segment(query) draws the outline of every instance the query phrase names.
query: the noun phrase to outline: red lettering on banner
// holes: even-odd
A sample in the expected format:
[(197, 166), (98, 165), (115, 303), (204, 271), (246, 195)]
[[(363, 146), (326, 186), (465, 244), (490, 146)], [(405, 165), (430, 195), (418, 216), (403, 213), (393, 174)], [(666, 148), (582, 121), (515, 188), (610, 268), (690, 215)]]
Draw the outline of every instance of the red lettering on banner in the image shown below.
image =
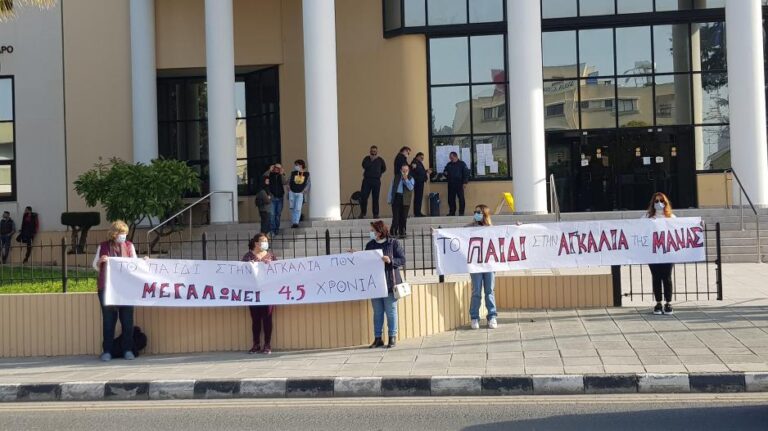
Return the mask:
[[(677, 232), (679, 231), (675, 229), (675, 238), (677, 243), (678, 249), (685, 249), (686, 247), (685, 235), (684, 231)], [(682, 233), (682, 238), (681, 236)]]
[(700, 227), (692, 227), (690, 228), (681, 228), (680, 230), (668, 231), (661, 231), (653, 232), (652, 237), (652, 253), (656, 254), (660, 251), (664, 254), (674, 251), (679, 251), (684, 249), (703, 248), (704, 244), (700, 235), (704, 230)]
[(174, 285), (174, 290), (175, 292), (174, 299), (180, 299), (182, 298), (180, 294), (180, 289), (186, 285), (182, 283), (177, 283), (175, 284)]
[(520, 239), (520, 247), (521, 253), (520, 257), (523, 261), (527, 260), (526, 251), (525, 247), (526, 237), (525, 236), (521, 236)]
[(575, 254), (576, 252), (574, 247), (574, 243), (573, 241), (575, 237), (578, 241), (578, 231), (574, 232), (570, 232), (569, 235), (569, 245), (570, 253)]
[(604, 245), (607, 249), (608, 250), (612, 250), (612, 248), (607, 235), (605, 231), (604, 230), (601, 234), (598, 248), (600, 252), (604, 249)]
[(215, 300), (215, 295), (213, 290), (213, 286), (207, 285), (206, 285), (204, 289), (204, 293), (203, 294), (202, 299), (206, 299)]
[(699, 234), (703, 233), (703, 228), (699, 227), (693, 227), (688, 230), (690, 235), (690, 239), (688, 241), (688, 248), (704, 248), (704, 243), (702, 242), (702, 238)]
[(469, 243), (469, 247), (467, 261), (468, 264), (472, 263), (473, 257), (475, 250), (477, 251), (477, 263), (482, 263), (482, 249), (484, 241), (482, 237), (471, 237)]
[(568, 244), (564, 232), (561, 236), (560, 245), (558, 253), (558, 256), (562, 255), (564, 250), (566, 255), (569, 255), (570, 253), (568, 246)]
[[(496, 247), (494, 245), (492, 240), (489, 240), (486, 255), (484, 261), (486, 263), (488, 263), (491, 259), (492, 256), (493, 258), (494, 263), (498, 263), (499, 259), (496, 251)], [(502, 256), (503, 254), (503, 249), (502, 251)]]
[(579, 254), (582, 254), (588, 252), (587, 246), (585, 241), (586, 241), (587, 234), (585, 233), (581, 233), (578, 237), (578, 244)]
[(587, 252), (599, 252), (596, 241), (592, 232), (590, 232), (588, 238)]
[(661, 249), (663, 253), (666, 253), (665, 242), (665, 231), (659, 232), (653, 232), (652, 239), (652, 253), (656, 254), (657, 250)]
[(509, 244), (508, 250), (507, 261), (509, 262), (513, 262), (520, 261), (520, 258), (518, 254), (517, 250), (515, 246), (514, 240), (511, 240)]
[(145, 283), (144, 285), (142, 297), (143, 299), (147, 297), (147, 295), (151, 295), (152, 298), (155, 298), (156, 294), (156, 283), (152, 282), (154, 283)]
[(677, 243), (674, 238), (671, 232), (667, 232), (666, 239), (667, 237), (666, 245), (666, 249), (665, 253), (674, 249), (675, 251), (679, 251), (679, 249)]
[(194, 299), (199, 299), (198, 294), (196, 288), (194, 284), (190, 284), (188, 287), (187, 292), (186, 299), (189, 300), (194, 297)]
[(611, 246), (612, 244), (611, 250), (617, 250), (617, 232), (619, 232), (615, 229), (611, 229), (613, 230), (610, 230), (611, 236)]
[(163, 283), (160, 285), (160, 289), (159, 298), (170, 298), (170, 293), (164, 290), (170, 287), (169, 283)]
[(241, 301), (242, 294), (242, 290), (237, 289), (239, 290), (232, 289), (231, 292), (231, 300), (234, 301)]
[(619, 241), (617, 249), (619, 250), (623, 249), (628, 250), (629, 248), (628, 241), (622, 229), (619, 233)]
[(502, 237), (503, 238), (499, 238), (499, 255), (501, 263), (505, 263), (506, 261), (506, 254), (504, 253), (505, 245), (505, 241), (506, 239)]

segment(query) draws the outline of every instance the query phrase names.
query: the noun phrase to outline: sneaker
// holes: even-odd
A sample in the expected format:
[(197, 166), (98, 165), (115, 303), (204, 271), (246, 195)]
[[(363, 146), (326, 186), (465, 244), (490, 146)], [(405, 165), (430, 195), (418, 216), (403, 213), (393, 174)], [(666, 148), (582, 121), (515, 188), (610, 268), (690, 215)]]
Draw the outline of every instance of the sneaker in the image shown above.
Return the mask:
[(491, 329), (495, 329), (498, 327), (498, 323), (496, 317), (493, 317), (488, 320), (488, 328)]
[(477, 319), (472, 319), (471, 322), (471, 329), (475, 329), (473, 330), (479, 329), (480, 325), (479, 324), (479, 320)]
[(663, 312), (666, 315), (671, 315), (673, 314), (673, 310), (671, 305), (670, 303), (666, 303), (664, 307)]
[(268, 355), (272, 353), (271, 347), (270, 344), (265, 344), (263, 350), (261, 350), (262, 355), (263, 354), (267, 354)]
[(250, 350), (249, 349), (248, 354), (252, 354), (261, 352), (261, 348), (260, 345), (256, 344), (254, 344)]
[(662, 305), (661, 303), (657, 303), (654, 308), (653, 310), (653, 314), (656, 315), (661, 315), (663, 310)]
[(135, 356), (132, 351), (126, 351), (124, 354), (123, 358), (126, 360), (134, 360), (135, 358)]
[(100, 355), (100, 360), (104, 362), (106, 362), (111, 361), (112, 357), (110, 353), (109, 352), (105, 352)]

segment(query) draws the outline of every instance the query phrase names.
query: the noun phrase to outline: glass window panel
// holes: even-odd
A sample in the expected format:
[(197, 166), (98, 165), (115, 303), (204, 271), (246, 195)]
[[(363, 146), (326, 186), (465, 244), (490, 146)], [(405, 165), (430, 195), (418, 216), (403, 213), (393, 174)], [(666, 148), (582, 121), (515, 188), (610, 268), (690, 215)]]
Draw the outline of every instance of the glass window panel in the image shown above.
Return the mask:
[(685, 72), (690, 70), (689, 39), (689, 35), (688, 24), (675, 24), (673, 25), (661, 25), (653, 27), (654, 47), (654, 59), (657, 73)]
[(425, 0), (405, 0), (405, 27), (418, 27), (426, 25), (426, 11)]
[(727, 66), (726, 58), (726, 31), (724, 22), (714, 22), (710, 23), (691, 23), (691, 44), (693, 48), (693, 54), (692, 65), (694, 71), (717, 71), (726, 70)]
[(619, 81), (617, 97), (617, 110), (619, 117), (619, 127), (653, 127), (653, 80), (651, 76), (637, 76), (633, 77), (621, 78)]
[(622, 75), (649, 74), (653, 72), (651, 50), (651, 44), (650, 27), (631, 27), (627, 28), (616, 28), (616, 35), (617, 74)]
[(466, 0), (428, 0), (428, 26), (438, 25), (461, 24), (467, 23), (467, 5)]
[(545, 82), (543, 88), (545, 111), (545, 130), (570, 130), (579, 128), (578, 101), (578, 88), (577, 81), (573, 80), (567, 81), (553, 81)]
[(471, 141), (469, 137), (437, 137), (432, 140), (434, 152), (432, 160), (434, 161), (435, 171), (439, 174), (443, 172), (448, 161), (450, 152), (456, 152), (461, 160), (463, 160), (471, 170), (471, 160), (469, 160), (463, 155), (471, 154)]
[(246, 99), (245, 82), (241, 81), (237, 81), (235, 84), (235, 101), (236, 117), (238, 118), (247, 117), (246, 106)]
[(12, 169), (12, 165), (0, 165), (0, 197), (8, 197), (12, 196), (13, 192)]
[(542, 0), (542, 18), (546, 19), (549, 18), (554, 18), (573, 17), (577, 16), (577, 0)]
[(699, 96), (694, 92), (694, 119), (698, 124), (698, 117), (701, 116), (701, 123), (729, 123), (729, 99), (727, 74), (693, 74), (695, 92), (700, 92)]
[(651, 12), (653, 11), (653, 0), (618, 0), (617, 6), (618, 8), (617, 13), (620, 14), (634, 13)]
[(510, 164), (508, 158), (508, 148), (506, 135), (497, 135), (495, 136), (489, 136), (473, 137), (474, 145), (473, 164), (472, 169), (476, 177), (485, 178), (504, 177), (508, 177), (510, 173)]
[(2, 122), (0, 125), (0, 160), (14, 160), (14, 122)]
[(692, 0), (655, 0), (655, 5), (656, 11), (669, 11), (684, 10), (688, 10), (692, 8)]
[(469, 86), (457, 86), (455, 87), (436, 87), (431, 89), (431, 102), (433, 135), (470, 134), (470, 111)]
[(430, 39), (430, 68), (431, 84), (444, 84), (469, 83), (468, 48), (468, 37), (455, 37), (453, 38), (436, 38)]
[(613, 37), (613, 29), (597, 29), (595, 30), (584, 30), (579, 32), (579, 46), (580, 54), (579, 63), (583, 65), (584, 70), (583, 74), (587, 76), (609, 76), (614, 74)]
[(583, 129), (608, 128), (615, 128), (616, 124), (615, 81), (611, 78), (590, 78), (592, 79), (581, 80), (581, 85), (580, 89), (581, 93), (580, 100), (581, 124)]
[(472, 82), (504, 82), (506, 78), (505, 74), (504, 35), (490, 35), (488, 36), (475, 36), (470, 38), (471, 56)]
[(184, 109), (183, 113), (179, 112), (179, 117), (174, 117), (180, 120), (194, 120), (207, 118), (207, 93), (206, 82), (199, 80), (190, 82), (187, 86), (181, 83), (179, 90), (184, 89), (183, 103)]
[(247, 132), (247, 120), (243, 119), (237, 119), (236, 122), (236, 157), (239, 159), (244, 159), (248, 157)]
[[(694, 0), (694, 8), (699, 9), (724, 8), (725, 6), (726, 0)], [(738, 1), (744, 1), (742, 0), (735, 0)]]
[(690, 75), (686, 74), (678, 74), (676, 75), (663, 75), (655, 77), (655, 99), (656, 121), (656, 125), (686, 125), (691, 123), (691, 86)]
[(384, 0), (384, 30), (393, 30), (401, 28), (401, 15), (402, 13), (400, 0)]
[(507, 117), (506, 88), (506, 84), (498, 84), (494, 85), (472, 86), (472, 102), (473, 134), (505, 133), (507, 129)]
[(546, 32), (542, 34), (543, 58), (543, 73), (544, 79), (571, 78), (578, 77), (578, 68), (576, 54), (576, 35), (574, 31), (562, 31), (558, 32)]
[(0, 121), (10, 121), (14, 120), (13, 93), (13, 80), (9, 78), (0, 79)]
[(208, 125), (207, 121), (191, 121), (186, 123), (186, 141), (181, 141), (181, 149), (183, 152), (178, 156), (183, 160), (208, 160)]
[(580, 7), (579, 12), (581, 16), (602, 15), (611, 15), (615, 13), (614, 6), (614, 0), (580, 0)]
[(470, 0), (469, 5), (469, 14), (471, 23), (494, 22), (499, 22), (504, 20), (504, 4), (503, 0)]
[(696, 150), (696, 155), (702, 159), (697, 161), (696, 165), (706, 170), (713, 169), (726, 169), (731, 168), (730, 143), (730, 131), (729, 126), (701, 126), (696, 128), (694, 135)]

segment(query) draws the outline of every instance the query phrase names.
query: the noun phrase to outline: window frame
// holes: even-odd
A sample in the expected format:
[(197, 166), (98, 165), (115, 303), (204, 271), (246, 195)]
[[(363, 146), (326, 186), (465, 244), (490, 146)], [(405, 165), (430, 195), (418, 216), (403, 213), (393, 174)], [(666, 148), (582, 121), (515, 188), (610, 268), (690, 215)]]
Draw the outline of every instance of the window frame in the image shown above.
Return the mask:
[(13, 158), (9, 160), (0, 160), (0, 166), (10, 166), (10, 179), (11, 191), (9, 195), (5, 196), (0, 195), (0, 202), (16, 202), (18, 199), (18, 192), (16, 170), (16, 166), (18, 157), (17, 150), (16, 100), (15, 81), (15, 75), (0, 75), (0, 80), (9, 79), (11, 84), (11, 109), (12, 119), (10, 120), (0, 121), (0, 123), (11, 123), (13, 131), (12, 136), (12, 144)]

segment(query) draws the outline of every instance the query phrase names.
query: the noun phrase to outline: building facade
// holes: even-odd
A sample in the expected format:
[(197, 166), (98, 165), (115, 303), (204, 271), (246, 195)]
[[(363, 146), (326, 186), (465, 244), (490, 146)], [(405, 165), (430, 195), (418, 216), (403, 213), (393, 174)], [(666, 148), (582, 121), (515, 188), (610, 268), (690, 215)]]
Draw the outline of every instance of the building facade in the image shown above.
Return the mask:
[[(100, 161), (115, 157), (145, 163), (159, 156), (184, 160), (200, 173), (203, 191), (231, 191), (237, 195), (236, 220), (257, 221), (253, 196), (267, 167), (276, 161), (292, 167), (294, 159), (306, 159), (313, 183), (307, 210), (309, 218), (334, 219), (361, 183), (361, 160), (375, 144), (390, 166), (401, 145), (426, 154), (427, 165), (440, 172), (452, 150), (458, 152), (473, 171), (467, 190), (469, 204), (497, 205), (503, 192), (513, 192), (520, 212), (546, 212), (551, 174), (563, 211), (600, 211), (644, 208), (652, 191), (667, 191), (676, 207), (701, 207), (712, 203), (707, 177), (733, 167), (753, 202), (768, 206), (768, 146), (766, 142), (764, 37), (761, 15), (765, 0), (105, 0), (61, 0), (50, 10), (23, 9), (13, 21), (0, 24), (0, 208), (19, 216), (27, 204), (40, 213), (42, 230), (61, 231), (60, 212), (88, 210), (73, 188), (74, 179)], [(223, 195), (212, 198), (210, 219), (216, 223), (232, 220), (229, 198)], [(445, 183), (436, 180), (428, 189), (445, 197)]]

